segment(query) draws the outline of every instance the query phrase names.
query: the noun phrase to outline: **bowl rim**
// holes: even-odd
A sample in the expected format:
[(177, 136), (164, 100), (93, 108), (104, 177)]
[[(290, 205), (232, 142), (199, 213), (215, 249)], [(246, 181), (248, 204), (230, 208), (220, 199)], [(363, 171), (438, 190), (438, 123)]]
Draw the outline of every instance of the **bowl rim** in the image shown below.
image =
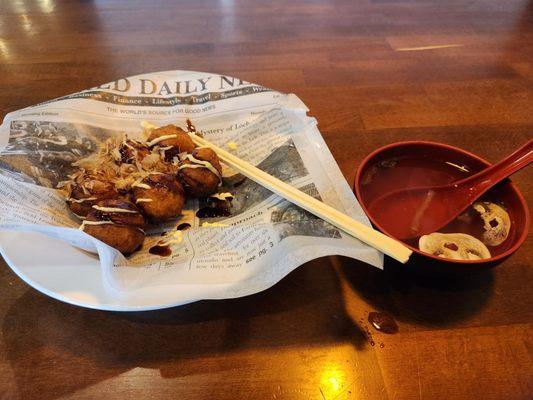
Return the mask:
[(384, 151), (395, 148), (418, 145), (433, 147), (437, 147), (462, 153), (484, 164), (488, 167), (493, 164), (471, 152), (455, 146), (438, 142), (419, 140), (413, 141), (404, 141), (392, 143), (381, 147), (373, 151), (365, 157), (362, 160), (358, 167), (354, 180), (354, 190), (357, 197), (358, 201), (366, 215), (377, 229), (390, 237), (399, 241), (417, 254), (444, 263), (448, 263), (468, 265), (476, 265), (490, 263), (506, 258), (517, 250), (523, 243), (528, 235), (529, 227), (529, 209), (524, 197), (517, 186), (510, 180), (507, 182), (515, 193), (524, 211), (525, 227), (520, 237), (516, 240), (514, 245), (504, 252), (496, 256), (487, 259), (477, 260), (457, 260), (437, 257), (423, 252), (416, 248), (407, 244), (390, 234), (379, 224), (374, 219), (368, 210), (361, 197), (361, 175), (363, 170), (371, 160)]

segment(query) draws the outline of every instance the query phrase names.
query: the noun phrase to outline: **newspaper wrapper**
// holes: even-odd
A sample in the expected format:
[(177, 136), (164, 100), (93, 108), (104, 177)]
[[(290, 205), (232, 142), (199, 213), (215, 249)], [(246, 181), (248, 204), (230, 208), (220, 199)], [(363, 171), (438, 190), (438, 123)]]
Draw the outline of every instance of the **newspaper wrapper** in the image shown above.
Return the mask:
[[(126, 78), (8, 114), (0, 128), (0, 229), (38, 232), (66, 241), (77, 248), (99, 255), (102, 276), (108, 290), (115, 296), (127, 296), (129, 291), (148, 286), (173, 285), (178, 289), (184, 285), (195, 288), (189, 300), (236, 297), (251, 294), (270, 287), (298, 266), (312, 259), (328, 255), (343, 255), (361, 260), (377, 267), (382, 267), (382, 256), (379, 252), (240, 175), (226, 169), (220, 192), (230, 192), (233, 196), (231, 216), (223, 218), (198, 218), (195, 212), (205, 206), (205, 199), (188, 200), (182, 215), (174, 221), (151, 228), (142, 249), (127, 258), (114, 249), (78, 229), (80, 222), (69, 210), (56, 185), (76, 169), (70, 163), (92, 154), (110, 137), (127, 133), (130, 138), (141, 137), (143, 120), (159, 126), (171, 123), (184, 127), (189, 117), (207, 140), (226, 148), (230, 142), (235, 155), (360, 221), (369, 224), (318, 130), (316, 120), (307, 116), (307, 107), (294, 94), (284, 94), (232, 77), (189, 71), (169, 71)], [(183, 223), (189, 223), (193, 228), (183, 232), (181, 242), (172, 244), (172, 256), (165, 257), (149, 254), (148, 249), (160, 239), (161, 232), (170, 230)]]

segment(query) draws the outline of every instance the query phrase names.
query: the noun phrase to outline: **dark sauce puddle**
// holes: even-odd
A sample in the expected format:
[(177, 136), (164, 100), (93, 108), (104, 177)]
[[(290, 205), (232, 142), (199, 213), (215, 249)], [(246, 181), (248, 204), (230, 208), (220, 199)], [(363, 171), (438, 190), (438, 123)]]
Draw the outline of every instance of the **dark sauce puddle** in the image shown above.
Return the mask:
[(203, 207), (197, 211), (196, 216), (199, 218), (207, 218), (226, 217), (231, 215), (230, 211), (228, 209), (216, 207)]
[(165, 246), (155, 245), (156, 246), (152, 246), (149, 250), (149, 253), (163, 257), (167, 257), (171, 255), (172, 251), (169, 246)]
[(186, 230), (191, 228), (191, 225), (188, 223), (183, 223), (179, 225), (178, 225), (176, 229), (177, 230)]
[(196, 213), (197, 218), (208, 218), (227, 217), (231, 215), (230, 209), (231, 207), (231, 200), (226, 200), (210, 199), (208, 203), (209, 205), (200, 209)]
[(389, 334), (393, 334), (398, 332), (398, 326), (393, 318), (388, 314), (384, 312), (370, 312), (368, 318), (368, 320), (373, 327), (377, 330), (381, 332)]

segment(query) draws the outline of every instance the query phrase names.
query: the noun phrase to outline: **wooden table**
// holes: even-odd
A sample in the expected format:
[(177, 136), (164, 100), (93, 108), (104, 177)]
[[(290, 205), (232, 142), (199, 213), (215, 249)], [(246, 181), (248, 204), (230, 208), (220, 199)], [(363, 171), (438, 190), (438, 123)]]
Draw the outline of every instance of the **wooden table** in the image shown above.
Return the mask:
[[(451, 277), (420, 276), (390, 261), (384, 273), (355, 261), (337, 257), (319, 259), (304, 265), (268, 291), (240, 299), (204, 302), (156, 312), (123, 314), (80, 309), (48, 298), (22, 283), (0, 260), (0, 399), (239, 399), (533, 399), (533, 290), (532, 247), (530, 239), (519, 251), (495, 269), (471, 276)], [(522, 0), (436, 1), (350, 0), (324, 1), (103, 1), (14, 0), (0, 5), (0, 105), (2, 114), (125, 76), (160, 70), (185, 69), (225, 73), (297, 95), (308, 105), (341, 168), (350, 184), (362, 157), (379, 146), (406, 139), (431, 139), (463, 147), (494, 162), (533, 136), (533, 2)], [(373, 330), (366, 320), (370, 310), (389, 311), (399, 324), (400, 332), (391, 336)], [(533, 200), (531, 168), (514, 177), (528, 200)], [(370, 344), (365, 329), (369, 328), (376, 346)]]

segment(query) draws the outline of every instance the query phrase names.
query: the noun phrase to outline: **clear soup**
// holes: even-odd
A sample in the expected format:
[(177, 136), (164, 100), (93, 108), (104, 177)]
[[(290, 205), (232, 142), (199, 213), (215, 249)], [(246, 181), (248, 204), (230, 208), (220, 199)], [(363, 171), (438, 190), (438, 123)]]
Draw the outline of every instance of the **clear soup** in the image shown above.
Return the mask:
[[(359, 189), (362, 202), (367, 205), (384, 194), (395, 190), (423, 186), (436, 186), (445, 185), (465, 178), (478, 172), (485, 167), (482, 163), (476, 160), (468, 160), (461, 155), (456, 158), (436, 157), (434, 155), (398, 156), (391, 154), (389, 158), (385, 156), (381, 161), (367, 164), (361, 176)], [(464, 213), (439, 231), (441, 233), (462, 233), (470, 235), (480, 240), (484, 231), (481, 215), (470, 206)], [(509, 211), (506, 202), (509, 197), (509, 190), (502, 190), (502, 183), (478, 200), (497, 204)], [(494, 257), (505, 252), (514, 244), (516, 232), (513, 213), (509, 212), (511, 220), (511, 229), (507, 238), (503, 243), (497, 246), (487, 246), (493, 258)], [(402, 241), (417, 250), (419, 237)], [(384, 220), (381, 225), (382, 230), (387, 234), (387, 224)]]

